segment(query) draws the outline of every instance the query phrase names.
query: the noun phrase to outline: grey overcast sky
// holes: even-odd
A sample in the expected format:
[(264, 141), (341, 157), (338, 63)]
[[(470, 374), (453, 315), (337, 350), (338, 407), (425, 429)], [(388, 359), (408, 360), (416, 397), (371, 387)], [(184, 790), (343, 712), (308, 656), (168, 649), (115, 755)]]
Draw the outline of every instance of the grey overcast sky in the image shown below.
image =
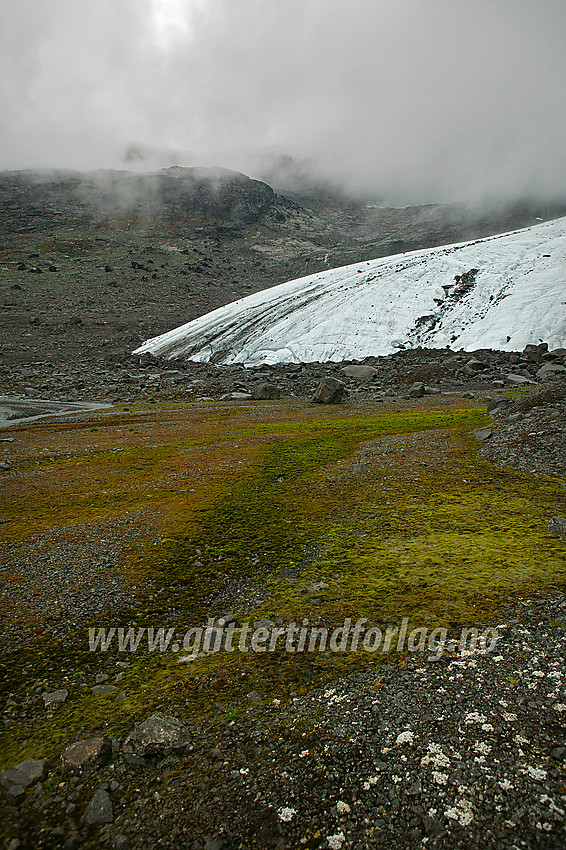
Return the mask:
[(188, 152), (187, 162), (233, 166), (254, 171), (254, 158), (267, 152), (290, 155), (351, 190), (378, 194), (404, 203), (436, 200), (566, 196), (566, 0), (0, 0), (0, 169), (55, 166), (73, 168), (124, 167), (124, 152), (130, 145)]

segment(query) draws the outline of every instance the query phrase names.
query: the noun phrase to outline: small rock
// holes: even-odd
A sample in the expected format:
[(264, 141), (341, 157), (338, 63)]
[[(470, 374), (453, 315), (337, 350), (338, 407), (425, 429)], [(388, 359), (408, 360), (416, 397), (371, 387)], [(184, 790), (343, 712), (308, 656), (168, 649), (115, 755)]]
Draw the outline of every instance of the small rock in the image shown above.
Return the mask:
[(91, 688), (91, 692), (98, 694), (106, 694), (115, 693), (119, 690), (118, 687), (110, 684), (99, 684), (101, 685), (96, 685)]
[(548, 524), (547, 528), (547, 532), (561, 538), (566, 538), (566, 517), (554, 516)]
[(122, 834), (119, 834), (113, 837), (113, 846), (114, 850), (127, 850), (130, 846), (130, 839), (126, 836)]
[(312, 399), (312, 403), (331, 404), (340, 403), (345, 393), (345, 386), (343, 382), (330, 376), (326, 376), (320, 383)]
[(13, 788), (15, 793), (14, 796), (20, 796), (20, 789), (24, 789), (41, 781), (46, 777), (49, 771), (49, 765), (47, 761), (42, 759), (29, 759), (13, 768), (3, 771), (0, 775), (0, 781), (5, 788), (11, 793)]
[(109, 794), (105, 791), (101, 790), (96, 792), (90, 801), (81, 820), (88, 824), (109, 823), (113, 821), (113, 812), (111, 800)]
[(483, 441), (489, 439), (493, 433), (492, 429), (488, 427), (483, 427), (485, 428), (480, 428), (474, 431), (473, 434), (476, 440)]
[(511, 404), (511, 400), (505, 396), (496, 396), (496, 397), (487, 401), (487, 412), (491, 414), (492, 413), (498, 413), (505, 408)]
[(139, 757), (166, 754), (192, 747), (192, 739), (188, 727), (177, 718), (159, 713), (155, 713), (146, 720), (136, 725), (124, 743), (123, 750), (126, 754), (131, 754)]
[(256, 691), (254, 690), (247, 694), (247, 698), (252, 702), (256, 704), (260, 704), (262, 701), (261, 695)]
[(61, 763), (63, 772), (79, 772), (91, 769), (108, 761), (112, 753), (112, 746), (109, 738), (94, 737), (80, 741), (66, 748), (61, 756)]
[(42, 694), (44, 705), (46, 709), (53, 709), (63, 704), (66, 700), (68, 696), (68, 689), (59, 689), (49, 693), (46, 692)]

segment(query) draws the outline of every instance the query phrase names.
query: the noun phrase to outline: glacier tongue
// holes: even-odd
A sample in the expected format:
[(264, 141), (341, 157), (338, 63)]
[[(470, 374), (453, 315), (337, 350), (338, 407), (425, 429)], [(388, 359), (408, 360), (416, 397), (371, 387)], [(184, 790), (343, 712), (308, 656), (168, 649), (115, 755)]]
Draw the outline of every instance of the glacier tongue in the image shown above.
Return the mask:
[(552, 348), (566, 346), (566, 217), (518, 231), (464, 243), (421, 250), (338, 268), (288, 282), (238, 300), (142, 344), (135, 352), (217, 363), (240, 363), (251, 366), (263, 363), (338, 361), (390, 354), (401, 344), (437, 347), (449, 346), (469, 350), (484, 348), (520, 350), (528, 343), (544, 340)]

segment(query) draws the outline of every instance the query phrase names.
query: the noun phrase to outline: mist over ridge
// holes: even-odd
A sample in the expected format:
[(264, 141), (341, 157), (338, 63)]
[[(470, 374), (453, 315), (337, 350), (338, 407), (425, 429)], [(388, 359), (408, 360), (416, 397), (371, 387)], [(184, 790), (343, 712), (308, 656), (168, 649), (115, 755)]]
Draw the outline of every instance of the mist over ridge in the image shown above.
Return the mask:
[(258, 0), (122, 0), (118, 4), (109, 0), (43, 0), (4, 0), (0, 34), (0, 104), (3, 118), (0, 169), (60, 167), (73, 169), (124, 168), (147, 170), (174, 164), (225, 166), (284, 185), (308, 178), (354, 193), (400, 204), (463, 200), (481, 203), (531, 197), (552, 201), (566, 196), (566, 52), (566, 6), (558, 0), (509, 0), (466, 2), (406, 0), (286, 0), (285, 4)]

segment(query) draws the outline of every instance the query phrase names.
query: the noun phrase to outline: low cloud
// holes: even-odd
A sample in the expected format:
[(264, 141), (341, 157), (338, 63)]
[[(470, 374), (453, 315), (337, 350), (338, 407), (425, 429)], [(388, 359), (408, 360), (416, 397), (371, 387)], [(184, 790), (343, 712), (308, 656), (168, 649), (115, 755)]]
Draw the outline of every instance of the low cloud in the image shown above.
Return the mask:
[(4, 0), (0, 33), (0, 105), (3, 129), (0, 145), (0, 167), (136, 168), (158, 164), (217, 164), (263, 174), (275, 163), (284, 163), (282, 174), (294, 173), (287, 160), (346, 189), (403, 203), (463, 199), (565, 198), (566, 194), (566, 50), (566, 4), (561, 0), (393, 0), (55, 0)]

